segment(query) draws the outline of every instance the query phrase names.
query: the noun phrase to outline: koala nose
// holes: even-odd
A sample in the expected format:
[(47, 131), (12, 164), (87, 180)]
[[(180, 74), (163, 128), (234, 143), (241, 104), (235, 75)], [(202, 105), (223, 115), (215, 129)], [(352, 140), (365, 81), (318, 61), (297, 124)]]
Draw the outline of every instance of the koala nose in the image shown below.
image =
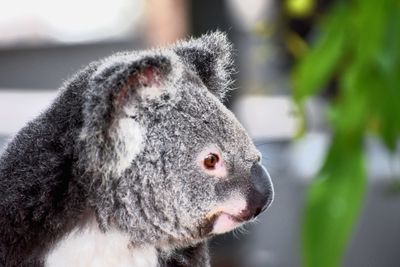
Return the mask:
[(250, 208), (253, 212), (253, 217), (257, 216), (269, 207), (272, 201), (274, 196), (274, 192), (272, 182), (268, 173), (264, 167), (260, 163), (256, 162), (251, 168), (251, 187), (248, 198), (249, 203), (248, 204)]

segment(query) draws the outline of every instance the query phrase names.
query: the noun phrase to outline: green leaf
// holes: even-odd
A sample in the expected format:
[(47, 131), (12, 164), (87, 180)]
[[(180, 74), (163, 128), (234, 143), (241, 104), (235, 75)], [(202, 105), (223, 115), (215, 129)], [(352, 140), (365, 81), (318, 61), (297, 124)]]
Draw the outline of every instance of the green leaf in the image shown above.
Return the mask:
[(294, 68), (293, 77), (295, 91), (294, 92), (295, 101), (302, 102), (303, 99), (319, 91), (328, 81), (340, 61), (343, 54), (343, 47), (345, 40), (345, 27), (339, 27), (340, 25), (344, 26), (345, 9), (341, 6), (334, 11), (335, 16), (331, 16), (324, 26), (316, 43), (309, 52), (305, 54), (298, 65)]
[[(325, 164), (320, 173), (309, 189), (304, 220), (302, 237), (303, 241), (303, 266), (312, 267), (333, 267), (340, 266), (341, 257), (343, 253), (357, 217), (362, 201), (365, 189), (365, 173), (364, 162), (361, 144), (354, 144), (348, 140), (349, 143), (340, 144), (341, 141), (335, 140), (332, 145)], [(349, 146), (352, 148), (347, 150), (347, 154), (343, 156), (339, 148), (345, 146)]]
[(364, 164), (363, 140), (368, 131), (373, 131), (381, 138), (388, 148), (394, 151), (398, 143), (400, 134), (400, 2), (396, 0), (356, 0), (348, 2), (338, 0), (335, 6), (328, 14), (314, 45), (297, 64), (293, 70), (294, 96), (301, 109), (305, 99), (318, 93), (320, 89), (330, 82), (335, 81), (338, 88), (336, 98), (328, 104), (328, 116), (333, 135), (333, 140), (321, 171), (311, 185), (307, 197), (302, 231), (303, 267), (333, 267), (340, 266), (343, 253), (357, 218), (363, 199), (366, 181), (366, 172)]

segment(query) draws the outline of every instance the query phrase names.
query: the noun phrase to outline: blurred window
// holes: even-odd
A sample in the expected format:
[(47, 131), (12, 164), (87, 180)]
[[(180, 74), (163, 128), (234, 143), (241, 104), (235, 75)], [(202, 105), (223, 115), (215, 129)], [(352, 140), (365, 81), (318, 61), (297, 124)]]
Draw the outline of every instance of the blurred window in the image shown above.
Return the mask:
[(0, 46), (6, 46), (18, 44), (39, 44), (53, 42), (69, 43), (92, 42), (109, 39), (125, 39), (134, 34), (143, 18), (143, 0), (115, 0), (111, 1), (107, 0), (59, 0), (55, 1), (49, 0), (8, 0), (2, 2), (2, 6), (0, 10)]

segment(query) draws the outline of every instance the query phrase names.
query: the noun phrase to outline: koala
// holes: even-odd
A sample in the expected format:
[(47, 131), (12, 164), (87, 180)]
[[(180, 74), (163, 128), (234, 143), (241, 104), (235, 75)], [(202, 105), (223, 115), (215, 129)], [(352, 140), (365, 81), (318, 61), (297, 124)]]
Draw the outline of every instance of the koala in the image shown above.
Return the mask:
[(68, 266), (191, 267), (210, 266), (207, 242), (209, 238), (232, 230), (252, 220), (269, 206), (273, 198), (273, 187), (267, 171), (261, 164), (261, 155), (244, 129), (222, 102), (230, 87), (232, 69), (232, 46), (222, 32), (213, 32), (194, 39), (180, 41), (168, 47), (142, 51), (121, 52), (90, 64), (65, 83), (51, 106), (20, 130), (7, 146), (0, 159), (0, 266), (30, 266), (39, 267)]

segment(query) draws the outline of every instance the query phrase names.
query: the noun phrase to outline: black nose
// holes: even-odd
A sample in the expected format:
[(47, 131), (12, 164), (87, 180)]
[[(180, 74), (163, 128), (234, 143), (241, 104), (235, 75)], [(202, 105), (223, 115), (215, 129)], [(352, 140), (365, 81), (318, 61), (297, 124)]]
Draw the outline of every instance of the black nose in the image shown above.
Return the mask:
[(273, 200), (274, 194), (273, 186), (269, 175), (266, 169), (259, 163), (257, 162), (252, 165), (251, 171), (251, 186), (248, 198), (249, 202), (249, 206), (253, 211), (254, 217), (255, 217), (268, 208)]

